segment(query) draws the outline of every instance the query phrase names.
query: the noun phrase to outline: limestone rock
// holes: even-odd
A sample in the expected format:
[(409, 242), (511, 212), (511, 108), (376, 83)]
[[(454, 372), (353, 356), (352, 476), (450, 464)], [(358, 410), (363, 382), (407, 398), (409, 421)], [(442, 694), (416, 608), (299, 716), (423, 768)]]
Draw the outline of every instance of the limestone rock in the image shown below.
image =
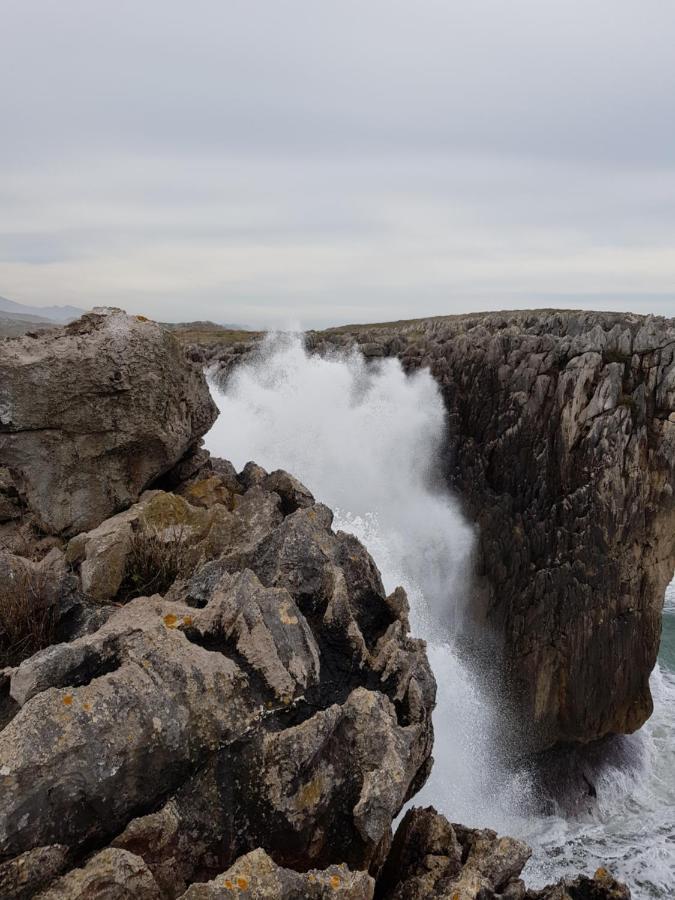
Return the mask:
[(122, 850), (108, 848), (95, 855), (83, 868), (75, 869), (56, 881), (50, 888), (39, 895), (39, 900), (100, 900), (161, 900), (161, 894), (150, 872), (141, 858)]
[(425, 809), (413, 808), (407, 812), (396, 833), (391, 851), (378, 879), (378, 895), (396, 900), (423, 900), (427, 898), (455, 898), (459, 900), (480, 900), (497, 896), (513, 898), (523, 897), (526, 889), (518, 877), (532, 852), (525, 844), (512, 838), (498, 837), (495, 832), (487, 830), (473, 830), (452, 824), (430, 807)]
[(8, 467), (18, 479), (20, 488), (44, 531), (73, 533), (97, 527), (106, 517), (136, 501), (145, 486), (175, 465), (209, 428), (217, 414), (201, 371), (188, 361), (174, 337), (155, 323), (125, 315), (122, 311), (99, 309), (60, 329), (3, 342), (0, 357), (0, 466)]
[[(484, 651), (486, 665), (498, 664), (507, 686), (508, 721), (515, 710), (522, 726), (516, 740), (536, 750), (560, 743), (589, 741), (638, 729), (652, 712), (649, 679), (658, 652), (663, 596), (675, 565), (675, 320), (627, 314), (541, 310), (462, 315), (308, 334), (308, 347), (319, 352), (359, 345), (368, 355), (398, 356), (407, 372), (428, 367), (441, 389), (448, 415), (445, 469), (448, 482), (479, 527), (476, 588), (472, 608), (477, 653), (491, 633), (496, 643)], [(611, 692), (596, 687), (612, 682)]]
[(181, 896), (181, 900), (227, 900), (234, 895), (243, 900), (322, 900), (330, 898), (341, 898), (345, 900), (373, 900), (374, 880), (366, 872), (351, 872), (345, 865), (334, 865), (320, 871), (315, 869), (301, 873), (277, 866), (263, 850), (258, 849), (249, 853), (237, 860), (231, 868), (208, 883), (194, 884)]
[[(102, 597), (117, 585), (111, 561), (141, 518), (163, 534), (182, 522), (201, 553), (192, 576), (178, 578), (164, 596), (140, 597), (110, 610), (100, 627), (69, 642), (49, 646), (2, 675), (11, 710), (0, 736), (0, 859), (12, 860), (43, 846), (65, 845), (73, 859), (81, 860), (88, 847), (109, 844), (144, 861), (162, 897), (173, 898), (193, 884), (215, 878), (241, 856), (260, 847), (289, 869), (348, 864), (353, 870), (379, 866), (388, 850), (392, 819), (428, 775), (433, 734), (430, 720), (436, 694), (423, 643), (407, 635), (407, 602), (401, 589), (387, 598), (374, 563), (355, 538), (331, 531), (332, 514), (290, 475), (248, 469), (248, 477), (234, 476), (241, 490), (222, 494), (233, 475), (220, 463), (190, 478), (190, 487), (207, 500), (202, 507), (164, 491), (148, 491), (136, 505), (71, 540), (67, 557), (88, 585), (103, 585)], [(345, 888), (369, 879), (345, 874)], [(86, 882), (91, 861), (76, 876)], [(201, 482), (218, 481), (202, 492)]]
[(549, 886), (539, 891), (527, 891), (525, 900), (630, 900), (631, 894), (627, 886), (615, 880), (607, 870), (599, 868), (592, 879), (583, 875), (573, 879), (564, 879), (557, 884)]

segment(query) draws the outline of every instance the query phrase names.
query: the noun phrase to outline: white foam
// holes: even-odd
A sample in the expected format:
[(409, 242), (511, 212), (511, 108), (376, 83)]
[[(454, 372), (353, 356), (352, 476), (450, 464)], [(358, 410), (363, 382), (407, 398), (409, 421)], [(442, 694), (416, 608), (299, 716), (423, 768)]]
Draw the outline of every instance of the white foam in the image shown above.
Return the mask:
[(666, 897), (675, 879), (675, 675), (657, 670), (652, 679), (657, 711), (648, 726), (632, 740), (633, 755), (643, 763), (628, 769), (608, 764), (598, 778), (598, 811), (582, 820), (529, 815), (529, 777), (509, 771), (488, 698), (483, 695), (471, 668), (453, 646), (454, 628), (461, 619), (466, 592), (467, 565), (475, 534), (442, 484), (440, 460), (447, 418), (437, 385), (426, 370), (408, 378), (394, 359), (367, 366), (359, 354), (326, 358), (306, 354), (300, 336), (269, 338), (259, 358), (236, 369), (223, 393), (213, 389), (221, 414), (206, 440), (211, 453), (231, 459), (239, 469), (251, 458), (269, 470), (282, 467), (293, 473), (336, 512), (335, 527), (352, 532), (364, 542), (377, 563), (388, 591), (402, 583), (409, 595), (413, 632), (429, 641), (429, 657), (438, 682), (433, 773), (414, 803), (432, 803), (452, 820), (524, 837), (536, 851), (528, 868), (528, 881), (535, 886), (605, 864), (631, 881), (635, 897)]

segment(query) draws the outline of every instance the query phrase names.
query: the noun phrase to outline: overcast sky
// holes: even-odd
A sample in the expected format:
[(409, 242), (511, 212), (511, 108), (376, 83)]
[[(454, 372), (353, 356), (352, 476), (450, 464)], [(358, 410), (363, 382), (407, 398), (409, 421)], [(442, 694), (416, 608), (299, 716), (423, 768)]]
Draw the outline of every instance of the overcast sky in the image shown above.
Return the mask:
[(675, 2), (661, 0), (171, 0), (0, 0), (0, 295), (31, 304), (116, 305), (168, 321), (202, 318), (260, 326), (317, 325), (513, 307), (563, 306), (675, 314)]

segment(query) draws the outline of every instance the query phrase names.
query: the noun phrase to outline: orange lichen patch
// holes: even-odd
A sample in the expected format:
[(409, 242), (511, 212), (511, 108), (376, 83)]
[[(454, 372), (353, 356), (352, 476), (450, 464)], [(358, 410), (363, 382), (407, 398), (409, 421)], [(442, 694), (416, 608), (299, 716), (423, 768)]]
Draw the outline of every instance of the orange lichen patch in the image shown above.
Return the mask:
[(68, 706), (72, 705), (73, 701), (73, 695), (71, 694), (65, 694), (63, 698), (63, 704), (67, 706)]
[(91, 707), (91, 703), (85, 701), (82, 705), (83, 710), (87, 711), (87, 712), (91, 711), (92, 705)]
[(340, 886), (341, 882), (340, 878), (336, 875), (334, 875), (330, 877), (330, 884), (333, 889), (337, 889)]
[(242, 890), (246, 890), (249, 885), (248, 879), (242, 875), (237, 878), (237, 886)]
[(611, 876), (607, 869), (603, 867), (599, 867), (596, 871), (594, 875), (594, 880), (600, 880), (607, 879)]
[(143, 322), (147, 322), (151, 320), (147, 317), (142, 315), (136, 315), (135, 318), (138, 321)]
[(176, 627), (178, 620), (177, 616), (171, 613), (169, 613), (163, 617), (163, 621), (166, 627), (172, 629)]
[(188, 615), (183, 617), (183, 625), (187, 627), (191, 626), (193, 621), (192, 617)]

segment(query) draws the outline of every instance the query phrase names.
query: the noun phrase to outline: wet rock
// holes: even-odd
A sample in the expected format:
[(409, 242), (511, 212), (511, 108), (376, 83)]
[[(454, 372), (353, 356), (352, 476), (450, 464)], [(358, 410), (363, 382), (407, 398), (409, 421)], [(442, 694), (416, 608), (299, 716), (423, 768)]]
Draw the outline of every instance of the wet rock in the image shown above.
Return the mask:
[(72, 534), (95, 527), (108, 516), (137, 500), (146, 485), (176, 464), (209, 428), (217, 414), (201, 371), (188, 361), (174, 337), (152, 322), (127, 316), (119, 310), (97, 310), (68, 325), (39, 335), (4, 342), (0, 362), (0, 465), (10, 469), (43, 531)]
[(605, 868), (599, 868), (592, 879), (582, 875), (573, 879), (564, 879), (556, 885), (549, 886), (540, 891), (527, 891), (525, 900), (630, 900), (631, 894), (627, 886), (615, 880)]
[(413, 808), (407, 812), (396, 833), (391, 851), (378, 879), (376, 896), (393, 900), (422, 900), (426, 898), (450, 898), (458, 900), (487, 900), (494, 897), (523, 898), (525, 888), (519, 876), (531, 853), (530, 849), (520, 841), (505, 837), (498, 837), (495, 832), (487, 830), (473, 830), (451, 824), (431, 807), (425, 809)]
[(181, 896), (181, 900), (219, 900), (230, 897), (234, 894), (242, 900), (321, 900), (331, 898), (342, 898), (346, 900), (372, 900), (375, 881), (363, 872), (351, 872), (345, 865), (335, 865), (320, 871), (315, 869), (302, 873), (278, 867), (264, 851), (259, 849), (242, 857), (224, 873), (208, 883), (193, 885)]

